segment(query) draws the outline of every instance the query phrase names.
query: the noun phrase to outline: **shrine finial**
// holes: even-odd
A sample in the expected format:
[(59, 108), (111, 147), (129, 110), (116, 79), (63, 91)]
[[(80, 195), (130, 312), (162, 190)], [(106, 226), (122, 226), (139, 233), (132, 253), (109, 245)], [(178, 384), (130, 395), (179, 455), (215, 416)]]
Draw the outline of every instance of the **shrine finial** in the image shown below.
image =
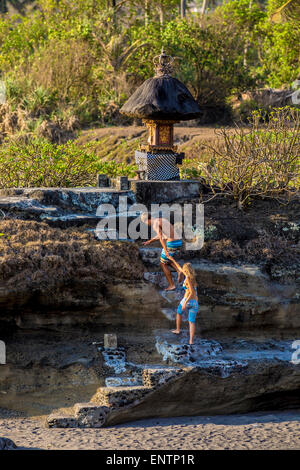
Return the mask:
[(168, 76), (172, 75), (174, 58), (171, 56), (166, 54), (166, 53), (163, 47), (161, 53), (161, 54), (154, 57), (153, 61), (155, 68), (156, 76)]

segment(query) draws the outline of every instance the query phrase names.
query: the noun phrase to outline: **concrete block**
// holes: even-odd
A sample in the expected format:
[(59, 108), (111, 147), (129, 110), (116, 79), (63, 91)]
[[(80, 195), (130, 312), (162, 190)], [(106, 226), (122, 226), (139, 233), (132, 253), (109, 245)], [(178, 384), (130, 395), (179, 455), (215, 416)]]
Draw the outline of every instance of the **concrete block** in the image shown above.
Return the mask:
[(145, 181), (130, 179), (131, 189), (135, 194), (137, 202), (149, 205), (152, 203), (171, 203), (177, 201), (189, 201), (192, 199), (199, 199), (200, 194), (202, 193), (203, 187), (202, 182), (198, 180), (165, 181)]
[(112, 183), (115, 189), (119, 191), (128, 190), (130, 189), (130, 184), (127, 176), (120, 176), (118, 177), (113, 179)]
[(115, 334), (104, 334), (104, 348), (107, 349), (116, 349), (117, 347), (117, 335)]
[(97, 186), (100, 188), (105, 188), (110, 186), (110, 180), (107, 176), (106, 174), (98, 174), (97, 177)]

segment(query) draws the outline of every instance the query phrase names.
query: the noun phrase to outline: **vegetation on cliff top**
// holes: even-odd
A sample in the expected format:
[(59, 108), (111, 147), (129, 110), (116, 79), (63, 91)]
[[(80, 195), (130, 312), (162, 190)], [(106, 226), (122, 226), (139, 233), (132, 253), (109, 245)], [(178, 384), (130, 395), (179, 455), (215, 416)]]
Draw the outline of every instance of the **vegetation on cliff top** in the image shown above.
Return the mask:
[[(216, 138), (210, 142), (194, 140), (183, 145), (181, 150), (188, 150), (187, 154), (189, 158), (185, 160), (180, 170), (183, 177), (200, 179), (210, 190), (209, 198), (219, 196), (231, 196), (241, 209), (257, 197), (271, 197), (286, 201), (286, 195), (292, 196), (297, 195), (299, 184), (300, 115), (297, 109), (285, 107), (277, 109), (268, 115), (268, 119), (264, 119), (263, 115), (257, 112), (253, 113), (247, 128), (238, 125), (232, 130), (220, 129), (216, 131)], [(74, 142), (58, 145), (41, 138), (36, 138), (6, 142), (0, 148), (0, 187), (67, 187), (96, 185), (96, 173), (105, 173), (109, 176), (126, 175), (133, 178), (136, 174), (136, 166), (127, 162), (141, 139), (134, 134), (134, 138), (127, 142), (114, 136), (106, 135), (100, 141), (92, 142), (79, 146)]]
[[(107, 2), (103, 0), (80, 0), (75, 3), (68, 0), (36, 0), (31, 7), (22, 9), (17, 15), (3, 14), (0, 18), (0, 73), (6, 89), (6, 102), (0, 106), (0, 186), (78, 186), (95, 184), (96, 173), (106, 173), (110, 176), (122, 175), (135, 176), (135, 169), (130, 160), (141, 139), (137, 138), (128, 143), (125, 138), (116, 143), (109, 135), (90, 146), (79, 147), (69, 142), (81, 127), (94, 123), (101, 124), (129, 123), (128, 118), (119, 116), (119, 108), (142, 81), (153, 75), (153, 57), (164, 46), (168, 52), (178, 58), (174, 74), (188, 86), (203, 110), (203, 119), (220, 121), (231, 113), (232, 98), (258, 86), (276, 86), (289, 85), (297, 78), (300, 31), (298, 22), (292, 18), (277, 24), (270, 20), (271, 14), (281, 4), (281, 0), (269, 0), (266, 5), (257, 0), (230, 0), (204, 16), (190, 12), (182, 18), (178, 13), (179, 1), (165, 0), (161, 2)], [(298, 185), (299, 126), (290, 132), (288, 119), (278, 134), (276, 129), (268, 134), (260, 131), (257, 126), (229, 140), (224, 132), (214, 145), (197, 145), (195, 141), (190, 147), (192, 155), (182, 168), (182, 175), (200, 178), (214, 191), (232, 195), (241, 207), (258, 194), (272, 196)], [(269, 113), (269, 121), (275, 121)]]
[(93, 151), (93, 146), (89, 145), (79, 146), (70, 141), (65, 144), (58, 145), (50, 143), (47, 139), (35, 137), (31, 139), (19, 140), (4, 142), (0, 148), (0, 187), (69, 187), (96, 186), (96, 173), (104, 173), (112, 177), (119, 175), (123, 175), (134, 176), (136, 167), (132, 164), (128, 165), (114, 161), (104, 162)]
[(80, 0), (73, 2), (66, 0), (37, 0), (17, 15), (2, 14), (0, 18), (0, 71), (6, 86), (6, 109), (0, 120), (1, 135), (11, 132), (35, 132), (54, 139), (59, 139), (60, 130), (70, 134), (80, 127), (92, 123), (112, 123), (131, 122), (119, 114), (119, 108), (142, 81), (153, 75), (152, 58), (164, 46), (167, 51), (180, 59), (175, 70), (176, 76), (185, 82), (203, 109), (203, 118), (208, 122), (228, 117), (231, 97), (258, 86), (277, 87), (290, 84), (297, 78), (300, 33), (298, 24), (292, 19), (278, 25), (270, 20), (270, 15), (282, 1), (272, 0), (267, 1), (267, 9), (259, 0), (230, 0), (204, 16), (188, 10), (184, 19), (179, 16), (179, 0), (165, 0), (161, 2), (138, 2), (132, 0), (111, 3), (104, 0)]
[(186, 162), (181, 171), (184, 175), (200, 178), (210, 189), (214, 197), (228, 195), (238, 202), (238, 208), (242, 208), (256, 197), (269, 197), (286, 200), (286, 196), (298, 195), (300, 183), (300, 115), (297, 109), (287, 107), (275, 109), (266, 120), (261, 113), (253, 112), (248, 128), (236, 125), (233, 130), (229, 131), (224, 128), (217, 131), (216, 135), (220, 138), (209, 144), (200, 143), (201, 149), (196, 144), (193, 148), (189, 147), (190, 160)]

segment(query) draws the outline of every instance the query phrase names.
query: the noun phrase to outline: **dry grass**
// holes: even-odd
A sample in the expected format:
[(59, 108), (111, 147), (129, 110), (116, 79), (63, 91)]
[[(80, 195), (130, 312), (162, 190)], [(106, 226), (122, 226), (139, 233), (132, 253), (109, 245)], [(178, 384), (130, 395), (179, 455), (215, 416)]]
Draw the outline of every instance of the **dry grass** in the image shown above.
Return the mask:
[(138, 249), (132, 244), (120, 242), (97, 242), (89, 233), (75, 229), (62, 230), (50, 227), (46, 224), (32, 221), (10, 220), (2, 220), (0, 224), (0, 274), (1, 284), (11, 288), (17, 286), (18, 290), (25, 289), (46, 291), (55, 286), (64, 284), (74, 280), (83, 279), (92, 279), (102, 284), (107, 278), (140, 279), (143, 274), (143, 267), (138, 258)]
[(28, 115), (27, 111), (23, 110), (19, 107), (14, 110), (10, 104), (6, 103), (0, 106), (0, 141), (5, 137), (14, 133), (26, 130), (27, 128), (27, 123)]
[(142, 127), (137, 127), (130, 126), (126, 127), (119, 127), (92, 129), (87, 131), (83, 131), (76, 141), (79, 146), (89, 144), (93, 144), (93, 152), (98, 156), (101, 161), (114, 161), (118, 163), (135, 163), (135, 150), (137, 150), (140, 144), (146, 141), (146, 130)]
[(37, 128), (37, 135), (41, 137), (47, 138), (50, 142), (55, 143), (61, 144), (66, 142), (75, 138), (76, 132), (80, 125), (79, 120), (75, 116), (71, 116), (67, 119), (63, 120), (58, 118), (55, 116), (51, 121), (44, 119)]
[(70, 39), (66, 41), (55, 38), (50, 40), (45, 46), (35, 51), (30, 60), (25, 62), (18, 69), (19, 76), (26, 78), (29, 76), (33, 87), (41, 87), (46, 90), (55, 90), (60, 100), (71, 99), (79, 100), (82, 96), (86, 96), (91, 93), (90, 85), (92, 73), (92, 65), (94, 60), (94, 56), (92, 51), (88, 44), (83, 41), (76, 39)]
[[(80, 146), (89, 143), (93, 143), (93, 150), (102, 161), (115, 161), (119, 163), (134, 163), (135, 159), (134, 154), (140, 144), (147, 144), (147, 132), (145, 126), (133, 126), (124, 127), (120, 126), (112, 127), (95, 128), (83, 131), (75, 141)], [(187, 160), (199, 160), (199, 155), (203, 154), (205, 148), (204, 144), (213, 144), (218, 138), (213, 127), (201, 127), (175, 126), (174, 133), (174, 140), (180, 151), (185, 152)]]

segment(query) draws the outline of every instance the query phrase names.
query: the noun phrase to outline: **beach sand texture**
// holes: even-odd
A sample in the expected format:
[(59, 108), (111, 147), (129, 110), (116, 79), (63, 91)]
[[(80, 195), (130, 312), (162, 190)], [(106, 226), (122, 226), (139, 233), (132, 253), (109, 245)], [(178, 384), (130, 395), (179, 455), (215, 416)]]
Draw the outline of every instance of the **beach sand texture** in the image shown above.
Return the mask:
[(74, 449), (91, 450), (191, 450), (219, 450), (226, 449), (231, 450), (256, 449), (265, 450), (274, 449), (283, 450), (287, 449), (300, 450), (300, 410), (275, 412), (254, 413), (243, 415), (231, 415), (203, 417), (189, 417), (154, 419), (149, 419), (108, 428), (92, 429), (47, 429), (44, 424), (44, 417), (28, 418), (14, 412), (2, 409), (0, 413), (0, 436), (12, 439), (19, 448), (31, 449), (70, 450)]

